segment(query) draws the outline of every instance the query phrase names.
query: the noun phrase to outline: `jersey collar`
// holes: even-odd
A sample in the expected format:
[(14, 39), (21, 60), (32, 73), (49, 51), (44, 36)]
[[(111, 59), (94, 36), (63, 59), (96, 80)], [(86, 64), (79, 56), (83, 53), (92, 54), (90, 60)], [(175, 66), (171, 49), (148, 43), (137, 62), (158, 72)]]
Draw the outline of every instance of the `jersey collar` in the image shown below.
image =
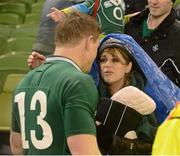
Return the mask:
[(54, 61), (58, 60), (67, 62), (73, 65), (78, 71), (82, 72), (82, 71), (78, 65), (72, 60), (68, 58), (61, 56), (50, 56), (52, 57), (48, 57), (46, 60), (46, 62), (53, 61)]

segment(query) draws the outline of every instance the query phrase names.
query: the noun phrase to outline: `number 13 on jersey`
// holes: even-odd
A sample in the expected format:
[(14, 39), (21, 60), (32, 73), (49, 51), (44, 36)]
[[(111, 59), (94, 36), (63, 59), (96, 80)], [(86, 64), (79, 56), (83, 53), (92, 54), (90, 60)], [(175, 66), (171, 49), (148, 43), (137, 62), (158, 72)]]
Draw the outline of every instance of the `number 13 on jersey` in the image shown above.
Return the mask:
[[(42, 139), (37, 139), (35, 130), (30, 130), (30, 138), (33, 145), (36, 149), (40, 149), (41, 150), (50, 147), (53, 141), (53, 137), (52, 130), (49, 124), (43, 119), (46, 117), (47, 111), (47, 98), (46, 94), (42, 91), (39, 90), (35, 92), (30, 102), (30, 111), (34, 111), (36, 108), (37, 101), (40, 105), (40, 111), (38, 115), (37, 116), (37, 122), (33, 124), (36, 124), (41, 127), (42, 131)], [(26, 133), (25, 135), (26, 130), (25, 123), (27, 122), (25, 116), (25, 103), (26, 93), (24, 92), (19, 92), (15, 97), (15, 102), (17, 103), (18, 107), (20, 120), (21, 130), (21, 134), (23, 146), (24, 149), (29, 149), (29, 142), (30, 141), (26, 140)]]

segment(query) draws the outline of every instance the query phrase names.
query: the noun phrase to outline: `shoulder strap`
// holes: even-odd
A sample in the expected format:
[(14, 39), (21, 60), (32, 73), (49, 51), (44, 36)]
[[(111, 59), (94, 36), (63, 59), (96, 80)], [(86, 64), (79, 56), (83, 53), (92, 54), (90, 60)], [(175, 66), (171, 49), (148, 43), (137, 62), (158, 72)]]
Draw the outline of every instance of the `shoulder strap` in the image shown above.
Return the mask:
[(96, 18), (97, 12), (99, 5), (99, 0), (95, 0), (94, 8), (92, 16), (95, 18)]

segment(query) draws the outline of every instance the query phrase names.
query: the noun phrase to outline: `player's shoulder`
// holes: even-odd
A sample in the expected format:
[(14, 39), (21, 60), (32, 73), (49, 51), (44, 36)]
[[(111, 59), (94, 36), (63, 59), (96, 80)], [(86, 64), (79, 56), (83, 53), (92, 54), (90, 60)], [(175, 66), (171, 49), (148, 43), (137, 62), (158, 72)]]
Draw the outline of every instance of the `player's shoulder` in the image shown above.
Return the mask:
[(73, 72), (70, 74), (72, 74), (71, 77), (72, 79), (77, 80), (83, 83), (84, 82), (85, 83), (92, 82), (92, 79), (90, 75), (86, 73), (78, 71)]

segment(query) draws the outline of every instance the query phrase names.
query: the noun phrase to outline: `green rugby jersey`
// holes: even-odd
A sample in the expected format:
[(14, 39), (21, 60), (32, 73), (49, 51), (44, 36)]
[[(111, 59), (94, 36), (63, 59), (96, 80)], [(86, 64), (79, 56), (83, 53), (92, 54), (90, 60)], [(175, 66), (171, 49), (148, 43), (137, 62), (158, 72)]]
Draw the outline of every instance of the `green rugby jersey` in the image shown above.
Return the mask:
[(98, 95), (97, 90), (95, 84), (93, 80), (89, 75), (82, 72), (80, 70), (71, 60), (61, 57), (53, 57), (44, 64), (28, 73), (24, 79), (20, 83), (15, 90), (12, 103), (13, 103), (12, 120), (12, 130), (15, 132), (20, 132), (22, 137), (23, 146), (24, 154), (62, 154), (60, 155), (70, 154), (67, 144), (67, 137), (76, 134), (89, 134), (96, 135), (96, 129), (94, 119), (94, 115), (96, 108), (98, 99)]
[[(106, 35), (110, 33), (124, 33), (124, 27), (125, 23), (124, 19), (125, 11), (125, 4), (124, 0), (99, 0), (99, 5), (97, 9), (97, 12), (96, 19), (100, 25), (101, 29), (102, 29), (102, 33)], [(66, 12), (70, 12), (72, 8), (73, 9), (74, 9), (87, 14), (92, 15), (95, 8), (94, 9), (95, 4), (95, 0), (85, 0), (84, 2), (67, 8), (62, 10), (62, 11)]]

